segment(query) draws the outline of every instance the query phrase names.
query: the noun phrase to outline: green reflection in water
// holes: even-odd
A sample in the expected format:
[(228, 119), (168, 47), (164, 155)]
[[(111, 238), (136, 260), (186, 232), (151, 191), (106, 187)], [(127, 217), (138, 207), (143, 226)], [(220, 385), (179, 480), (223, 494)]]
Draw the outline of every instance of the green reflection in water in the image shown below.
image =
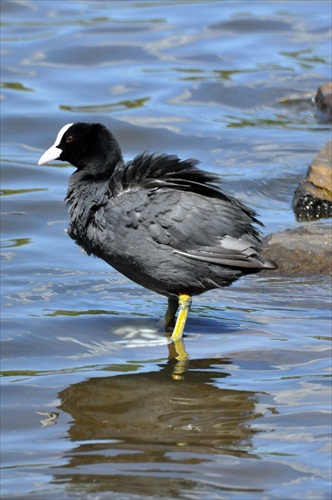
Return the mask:
[(79, 106), (59, 105), (59, 109), (71, 112), (98, 113), (102, 112), (105, 113), (109, 113), (122, 111), (126, 109), (130, 109), (134, 108), (143, 107), (145, 103), (151, 99), (148, 97), (132, 100), (125, 100), (113, 103), (98, 105)]
[(91, 371), (97, 370), (100, 371), (120, 373), (136, 372), (142, 369), (145, 365), (141, 363), (137, 363), (134, 361), (129, 361), (123, 364), (116, 363), (112, 364), (102, 367), (100, 364), (96, 365), (95, 364), (76, 367), (66, 368), (51, 370), (5, 370), (0, 372), (0, 377), (8, 377), (15, 378), (12, 383), (19, 382), (25, 379), (33, 377), (60, 374), (65, 374), (78, 372)]
[(326, 60), (313, 54), (311, 49), (306, 50), (294, 51), (280, 51), (280, 55), (290, 58), (294, 63), (294, 61), (298, 64), (304, 69), (310, 69), (314, 68), (316, 64), (328, 64), (330, 63)]
[[(45, 316), (49, 317), (66, 316), (75, 317), (87, 315), (104, 315), (121, 316), (124, 314), (120, 311), (111, 310), (105, 311), (107, 310), (85, 310), (81, 311), (71, 310), (63, 310), (55, 310), (49, 313), (45, 314)], [(132, 316), (141, 317), (149, 317), (149, 314), (146, 314), (138, 312), (134, 312)]]
[(46, 191), (49, 189), (45, 188), (34, 188), (30, 189), (14, 189), (16, 190), (10, 189), (4, 189), (0, 190), (0, 196), (8, 196), (20, 194), (30, 193), (40, 191)]
[(57, 310), (51, 313), (47, 314), (44, 315), (47, 316), (52, 316), (50, 317), (59, 316), (83, 316), (87, 314), (91, 315), (94, 314), (113, 314), (112, 312), (108, 311), (103, 311), (102, 309), (98, 309), (94, 310), (95, 309), (89, 309), (86, 311), (71, 311), (63, 309), (57, 309)]
[(34, 90), (25, 86), (18, 82), (2, 82), (0, 85), (1, 88), (10, 89), (12, 90), (27, 91), (33, 92)]
[[(269, 127), (273, 126), (282, 127), (286, 127), (294, 125), (294, 121), (285, 118), (283, 119), (252, 119), (254, 120), (243, 118), (241, 119), (230, 116), (228, 116), (229, 119), (234, 121), (226, 125), (226, 128), (237, 128), (256, 127), (260, 127), (265, 126)], [(307, 121), (303, 120), (302, 121), (298, 121), (297, 125), (301, 124), (305, 125)]]
[(116, 314), (116, 312), (101, 310), (87, 310), (83, 311), (67, 310), (56, 310), (51, 313), (46, 314), (46, 316), (52, 317), (63, 316), (70, 316), (75, 317), (85, 315), (97, 315), (101, 314), (104, 315), (106, 314), (110, 315)]
[(29, 244), (32, 242), (32, 238), (16, 238), (18, 239), (13, 239), (5, 240), (1, 245), (2, 248), (9, 248), (18, 247)]

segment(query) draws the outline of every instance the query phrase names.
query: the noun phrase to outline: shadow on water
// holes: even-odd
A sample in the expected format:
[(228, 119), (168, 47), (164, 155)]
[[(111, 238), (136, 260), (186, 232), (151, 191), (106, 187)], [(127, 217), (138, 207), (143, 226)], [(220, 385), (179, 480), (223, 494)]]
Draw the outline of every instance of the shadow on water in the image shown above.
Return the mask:
[[(260, 414), (257, 409), (258, 397), (254, 392), (219, 388), (224, 379), (230, 376), (227, 370), (231, 363), (230, 359), (211, 359), (188, 360), (186, 373), (183, 380), (179, 382), (172, 379), (176, 361), (172, 360), (160, 365), (160, 371), (134, 374), (123, 374), (111, 377), (91, 378), (70, 386), (59, 393), (60, 404), (59, 409), (71, 415), (72, 419), (68, 433), (75, 447), (65, 453), (67, 465), (53, 468), (54, 482), (65, 484), (75, 490), (84, 484), (89, 492), (103, 491), (151, 496), (157, 493), (161, 497), (177, 497), (182, 490), (194, 491), (198, 484), (196, 476), (202, 463), (213, 462), (213, 455), (224, 456), (225, 464), (232, 462), (231, 457), (256, 459), (251, 442), (252, 438), (258, 431), (251, 424)], [(211, 478), (211, 483), (222, 483), (222, 472), (220, 468), (216, 478)], [(88, 472), (83, 470), (89, 464)]]

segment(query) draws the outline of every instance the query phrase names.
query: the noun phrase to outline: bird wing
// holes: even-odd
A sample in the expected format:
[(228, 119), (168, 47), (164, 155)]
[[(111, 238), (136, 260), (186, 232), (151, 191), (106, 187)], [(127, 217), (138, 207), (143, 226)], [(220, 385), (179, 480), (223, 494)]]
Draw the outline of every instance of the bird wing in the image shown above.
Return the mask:
[(257, 250), (254, 248), (253, 244), (241, 239), (233, 238), (229, 236), (224, 236), (226, 237), (220, 238), (219, 245), (214, 247), (210, 246), (202, 247), (198, 249), (190, 250), (186, 252), (177, 250), (175, 252), (189, 258), (224, 266), (247, 268), (258, 268), (263, 267), (263, 261), (259, 257)]
[(169, 187), (203, 193), (210, 196), (221, 196), (223, 192), (212, 182), (220, 182), (219, 178), (214, 175), (197, 168), (198, 160), (192, 159), (181, 160), (175, 155), (170, 155), (144, 152), (136, 157), (125, 165), (120, 162), (115, 169), (109, 184), (113, 196), (116, 196), (127, 190), (144, 189), (157, 189), (163, 187)]
[[(185, 257), (224, 266), (251, 268), (259, 268), (264, 267), (264, 260), (259, 255), (261, 244), (258, 231), (253, 225), (253, 220), (251, 216), (245, 213), (237, 203), (233, 204), (231, 200), (208, 199), (196, 193), (176, 192), (165, 189), (155, 193), (152, 198), (154, 202), (149, 204), (149, 210), (153, 210), (154, 218), (150, 219), (148, 227), (151, 237), (159, 243), (171, 246), (174, 252)], [(153, 204), (156, 204), (158, 208), (153, 209)]]
[[(127, 216), (133, 228), (139, 226), (154, 243), (171, 247), (174, 252), (184, 257), (226, 266), (245, 268), (260, 268), (265, 266), (265, 260), (258, 255), (261, 248), (259, 233), (254, 224), (261, 224), (256, 218), (256, 213), (231, 196), (225, 194), (215, 183), (218, 178), (195, 167), (198, 161), (190, 159), (182, 161), (176, 156), (143, 153), (130, 162), (116, 170), (110, 183), (111, 192), (123, 207), (130, 206)], [(130, 203), (120, 202), (121, 197), (132, 199)]]

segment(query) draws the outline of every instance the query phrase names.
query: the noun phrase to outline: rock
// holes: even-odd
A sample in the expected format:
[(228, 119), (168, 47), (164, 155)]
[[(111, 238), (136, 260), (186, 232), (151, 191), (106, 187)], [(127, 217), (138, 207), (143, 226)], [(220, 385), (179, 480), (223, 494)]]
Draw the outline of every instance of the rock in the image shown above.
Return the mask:
[(328, 84), (321, 85), (318, 90), (315, 99), (315, 103), (318, 108), (322, 111), (327, 114), (327, 115), (332, 121), (332, 83), (328, 83)]
[(264, 241), (264, 246), (263, 255), (268, 258), (276, 262), (278, 269), (270, 272), (281, 275), (290, 275), (305, 276), (317, 274), (332, 274), (332, 225), (325, 223), (310, 223), (305, 226), (301, 226), (294, 229), (290, 229), (270, 235)]
[[(277, 263), (279, 269), (271, 271), (276, 275), (285, 275), (308, 276), (318, 274), (332, 274), (332, 223), (325, 223), (311, 222), (305, 225), (275, 233), (265, 238), (264, 243), (263, 255)], [(332, 217), (332, 141), (329, 141), (316, 157), (309, 167), (305, 177), (299, 184), (294, 193), (293, 202), (293, 210), (298, 221), (311, 221), (319, 219)], [(327, 84), (319, 87), (315, 100), (315, 105), (332, 119), (332, 84)]]
[(320, 152), (313, 161), (308, 170), (305, 178), (300, 183), (294, 193), (293, 202), (293, 210), (298, 221), (305, 221), (316, 220), (322, 218), (332, 217), (332, 141), (329, 141), (325, 147)]

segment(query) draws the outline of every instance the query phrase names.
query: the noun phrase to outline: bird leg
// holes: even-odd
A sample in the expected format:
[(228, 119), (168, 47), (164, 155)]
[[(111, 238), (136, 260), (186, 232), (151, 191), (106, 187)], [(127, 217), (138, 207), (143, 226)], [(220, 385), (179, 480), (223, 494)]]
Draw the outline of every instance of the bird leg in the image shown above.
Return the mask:
[(184, 329), (185, 325), (188, 315), (191, 303), (191, 296), (186, 294), (179, 294), (178, 299), (178, 304), (179, 312), (171, 338), (171, 340), (175, 342), (182, 339)]
[[(179, 294), (178, 298), (173, 297), (169, 297), (168, 302), (168, 307), (165, 315), (166, 327), (173, 327), (173, 332), (171, 336), (171, 340), (174, 344), (174, 347), (177, 354), (176, 358), (179, 362), (184, 361), (189, 357), (185, 349), (184, 343), (182, 338), (185, 325), (191, 303), (191, 296), (184, 294)], [(175, 314), (179, 308), (179, 312), (176, 322), (175, 319)], [(184, 370), (180, 368), (179, 373)]]
[(176, 297), (169, 297), (168, 300), (168, 307), (165, 315), (165, 319), (166, 327), (171, 327), (173, 330), (175, 323), (175, 316), (178, 309), (178, 298)]

